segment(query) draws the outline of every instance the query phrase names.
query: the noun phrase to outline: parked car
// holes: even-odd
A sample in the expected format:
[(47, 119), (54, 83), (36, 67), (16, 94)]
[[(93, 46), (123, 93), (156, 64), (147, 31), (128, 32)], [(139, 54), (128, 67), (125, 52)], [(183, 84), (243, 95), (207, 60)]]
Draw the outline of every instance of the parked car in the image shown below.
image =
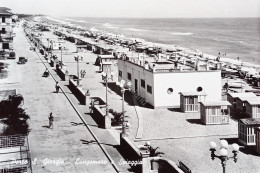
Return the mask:
[(9, 59), (15, 59), (16, 57), (16, 56), (15, 52), (10, 52)]
[(19, 57), (18, 64), (24, 64), (28, 61), (27, 58), (23, 57)]

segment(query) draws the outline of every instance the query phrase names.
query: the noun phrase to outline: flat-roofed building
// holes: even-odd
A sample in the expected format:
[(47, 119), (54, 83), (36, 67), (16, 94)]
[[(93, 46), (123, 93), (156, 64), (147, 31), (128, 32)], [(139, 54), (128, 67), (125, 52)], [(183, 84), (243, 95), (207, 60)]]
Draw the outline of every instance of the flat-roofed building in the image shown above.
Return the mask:
[(203, 124), (207, 125), (214, 124), (229, 124), (230, 114), (230, 108), (231, 104), (227, 101), (214, 101), (210, 102), (201, 102), (200, 109), (201, 120)]
[(185, 65), (181, 63), (177, 63), (176, 61), (172, 61), (152, 62), (155, 60), (152, 58), (150, 59), (150, 63), (148, 59), (144, 60), (136, 58), (134, 59), (126, 57), (118, 59), (118, 67), (119, 81), (123, 79), (126, 81), (131, 81), (132, 83), (131, 89), (137, 93), (143, 98), (151, 105), (155, 108), (160, 107), (173, 107), (180, 108), (180, 92), (205, 92), (207, 95), (207, 100), (221, 100), (221, 92), (222, 88), (221, 83), (221, 74), (220, 70), (210, 70), (207, 68), (200, 69), (199, 67), (194, 68)]
[(246, 118), (244, 119), (240, 119), (238, 123), (238, 137), (239, 143), (240, 141), (243, 145), (250, 146), (255, 146), (256, 144), (256, 133), (255, 128), (256, 128), (260, 127), (260, 118)]
[(13, 39), (13, 28), (12, 15), (11, 9), (4, 7), (0, 7), (0, 50), (14, 49), (13, 48), (13, 43), (12, 45)]

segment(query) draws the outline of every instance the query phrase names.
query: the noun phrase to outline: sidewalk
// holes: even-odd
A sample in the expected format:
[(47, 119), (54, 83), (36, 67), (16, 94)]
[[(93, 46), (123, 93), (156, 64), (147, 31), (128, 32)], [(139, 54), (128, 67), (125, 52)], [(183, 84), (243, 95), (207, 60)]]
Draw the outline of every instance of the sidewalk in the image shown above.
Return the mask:
[[(95, 140), (81, 120), (66, 98), (62, 93), (54, 93), (55, 87), (55, 83), (52, 77), (44, 78), (42, 77), (45, 67), (34, 52), (30, 51), (27, 40), (24, 38), (15, 40), (15, 45), (24, 45), (22, 50), (17, 50), (17, 55), (22, 54), (28, 57), (28, 63), (20, 68), (21, 81), (22, 82), (2, 87), (0, 88), (16, 88), (18, 92), (24, 96), (24, 107), (31, 118), (30, 125), (31, 131), (29, 135), (31, 157), (33, 162), (32, 167), (34, 172), (40, 173), (53, 172), (83, 172), (116, 172), (104, 153), (95, 141)], [(102, 146), (104, 146), (112, 156), (116, 163), (122, 158), (114, 147), (118, 142), (110, 133), (110, 132), (103, 129), (98, 129), (93, 122), (87, 122), (97, 130), (93, 130), (101, 140)], [(52, 111), (54, 118), (54, 128), (52, 129), (47, 128), (48, 124), (48, 116)], [(84, 108), (80, 105), (76, 105), (84, 117)], [(21, 27), (16, 33), (18, 37), (22, 35)], [(126, 172), (128, 168), (123, 166), (122, 172)], [(73, 101), (77, 104), (76, 99), (70, 96)], [(91, 120), (90, 116), (85, 118)]]

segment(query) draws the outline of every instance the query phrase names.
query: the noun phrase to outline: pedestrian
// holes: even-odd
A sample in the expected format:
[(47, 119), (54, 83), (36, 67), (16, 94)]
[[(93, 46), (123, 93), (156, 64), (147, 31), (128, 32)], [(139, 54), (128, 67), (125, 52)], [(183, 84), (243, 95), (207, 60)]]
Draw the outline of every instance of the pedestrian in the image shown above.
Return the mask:
[(86, 73), (85, 69), (82, 73), (82, 77), (83, 79)]
[(52, 116), (52, 112), (51, 112), (48, 118), (49, 118), (49, 128), (52, 128), (53, 130), (53, 125), (54, 117)]
[(56, 93), (58, 93), (60, 88), (60, 86), (57, 80), (55, 87), (56, 89)]
[(81, 61), (83, 61), (83, 56), (81, 56)]
[(83, 70), (80, 70), (80, 75), (82, 79), (83, 76)]

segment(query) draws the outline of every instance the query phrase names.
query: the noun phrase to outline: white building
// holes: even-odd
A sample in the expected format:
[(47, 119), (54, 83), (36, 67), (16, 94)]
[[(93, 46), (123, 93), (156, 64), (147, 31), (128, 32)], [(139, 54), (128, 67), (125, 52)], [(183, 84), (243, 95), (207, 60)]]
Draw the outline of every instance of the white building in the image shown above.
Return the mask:
[(159, 62), (150, 62), (150, 63), (136, 59), (125, 60), (129, 58), (124, 57), (124, 59), (118, 59), (119, 81), (123, 79), (127, 81), (131, 81), (132, 83), (131, 89), (135, 91), (151, 105), (155, 108), (160, 107), (180, 107), (180, 92), (191, 92), (195, 91), (200, 92), (204, 91), (207, 95), (205, 100), (221, 100), (221, 72), (218, 70), (209, 70), (208, 67), (202, 68), (198, 66), (196, 68), (197, 70), (183, 64), (178, 63), (178, 64), (171, 61)]
[(11, 49), (13, 48), (12, 41), (13, 41), (13, 37), (12, 32), (13, 34), (12, 17), (13, 14), (12, 14), (9, 8), (4, 7), (0, 7), (0, 50)]

